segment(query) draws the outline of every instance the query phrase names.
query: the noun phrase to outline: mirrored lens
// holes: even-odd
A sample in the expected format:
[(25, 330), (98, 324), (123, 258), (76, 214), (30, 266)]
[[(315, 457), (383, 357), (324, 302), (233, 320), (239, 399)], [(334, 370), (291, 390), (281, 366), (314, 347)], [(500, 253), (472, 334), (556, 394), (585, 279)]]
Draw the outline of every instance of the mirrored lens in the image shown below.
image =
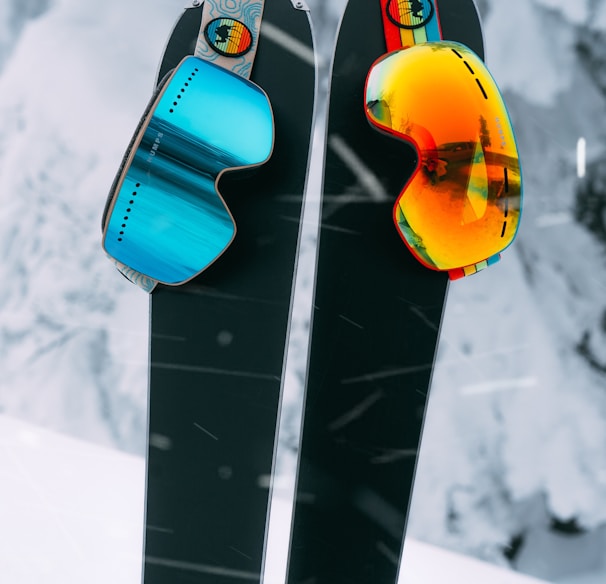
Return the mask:
[(423, 44), (388, 54), (377, 62), (370, 71), (366, 89), (366, 110), (369, 121), (378, 128), (412, 143), (419, 155), (419, 166), (396, 201), (394, 219), (404, 240), (418, 259), (432, 269), (449, 270), (479, 263), (499, 253), (511, 243), (517, 231), (520, 217), (522, 189), (518, 153), (508, 112), (495, 82), (478, 56), (465, 46), (449, 41)]
[(270, 157), (273, 146), (273, 116), (267, 96), (260, 88), (247, 80), (201, 59), (190, 57), (182, 62), (157, 97), (139, 131), (117, 182), (108, 211), (111, 216), (105, 221), (104, 248), (113, 258), (146, 276), (167, 284), (178, 284), (190, 279), (210, 265), (229, 245), (235, 234), (235, 223), (217, 189), (218, 178), (225, 170), (260, 165)]

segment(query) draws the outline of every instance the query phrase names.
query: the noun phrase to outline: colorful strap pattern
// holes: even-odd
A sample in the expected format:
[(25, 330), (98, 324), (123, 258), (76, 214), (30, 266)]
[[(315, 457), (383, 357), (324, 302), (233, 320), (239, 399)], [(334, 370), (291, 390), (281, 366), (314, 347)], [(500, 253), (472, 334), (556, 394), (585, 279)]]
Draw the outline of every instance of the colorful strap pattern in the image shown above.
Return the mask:
[[(388, 52), (408, 47), (425, 42), (432, 42), (442, 40), (442, 33), (440, 23), (437, 0), (380, 0), (382, 11), (385, 39)], [(449, 279), (455, 280), (475, 273), (497, 262), (501, 258), (499, 253), (487, 259), (467, 267), (449, 270)]]
[(439, 21), (439, 17), (435, 0), (380, 0), (382, 9), (384, 29), (388, 52), (424, 42), (441, 40), (442, 36)]
[(250, 78), (257, 47), (264, 5), (264, 0), (205, 0), (204, 4), (201, 28), (196, 47), (195, 56), (213, 62), (246, 78)]

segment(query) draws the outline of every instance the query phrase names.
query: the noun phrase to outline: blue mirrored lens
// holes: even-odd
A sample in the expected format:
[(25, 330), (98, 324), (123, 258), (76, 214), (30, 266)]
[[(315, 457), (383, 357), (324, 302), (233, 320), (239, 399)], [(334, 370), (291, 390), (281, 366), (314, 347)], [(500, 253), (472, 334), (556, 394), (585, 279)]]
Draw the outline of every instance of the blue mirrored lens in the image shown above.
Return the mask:
[(179, 65), (153, 104), (133, 143), (109, 206), (110, 216), (106, 219), (103, 245), (107, 253), (120, 262), (141, 273), (166, 284), (184, 283), (208, 267), (229, 245), (235, 234), (235, 222), (217, 190), (217, 179), (224, 170), (260, 165), (270, 157), (273, 146), (273, 116), (267, 96), (259, 87), (239, 76), (196, 57), (188, 57)]

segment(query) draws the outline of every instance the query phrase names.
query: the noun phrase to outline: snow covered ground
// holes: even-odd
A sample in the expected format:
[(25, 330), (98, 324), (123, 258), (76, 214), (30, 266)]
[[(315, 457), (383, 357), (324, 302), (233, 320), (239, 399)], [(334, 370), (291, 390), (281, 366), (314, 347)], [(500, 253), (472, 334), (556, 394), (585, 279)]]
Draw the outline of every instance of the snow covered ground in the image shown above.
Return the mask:
[[(108, 572), (103, 581), (134, 582), (139, 565), (145, 419), (148, 303), (144, 294), (124, 281), (101, 254), (99, 224), (106, 193), (135, 124), (148, 99), (163, 44), (185, 0), (107, 0), (95, 4), (72, 0), (2, 0), (0, 7), (0, 410), (0, 477), (0, 574), (10, 583), (90, 581), (90, 562)], [(526, 203), (520, 236), (498, 266), (451, 286), (427, 420), (409, 528), (411, 561), (443, 548), (542, 578), (563, 584), (603, 584), (606, 580), (606, 195), (606, 0), (482, 0), (488, 63), (507, 99), (516, 127), (525, 175)], [(328, 19), (317, 24), (329, 32), (344, 2), (307, 1)], [(486, 572), (465, 582), (515, 582), (513, 571)], [(587, 176), (578, 177), (577, 144), (582, 137), (587, 143)], [(90, 554), (100, 544), (115, 552), (110, 562)], [(40, 573), (28, 559), (34, 553), (41, 554)], [(447, 565), (448, 553), (432, 562)]]
[[(3, 583), (25, 584), (60, 582), (64, 584), (132, 584), (141, 581), (141, 552), (143, 544), (143, 505), (144, 461), (140, 458), (49, 431), (5, 416), (0, 416), (0, 477), (2, 484), (0, 511), (3, 528), (0, 532), (0, 565)], [(434, 584), (447, 578), (451, 584), (467, 584), (471, 582), (485, 582), (493, 584), (542, 584), (539, 580), (522, 576), (512, 579), (510, 572), (482, 562), (463, 557), (411, 539), (407, 548), (407, 574), (403, 584)]]

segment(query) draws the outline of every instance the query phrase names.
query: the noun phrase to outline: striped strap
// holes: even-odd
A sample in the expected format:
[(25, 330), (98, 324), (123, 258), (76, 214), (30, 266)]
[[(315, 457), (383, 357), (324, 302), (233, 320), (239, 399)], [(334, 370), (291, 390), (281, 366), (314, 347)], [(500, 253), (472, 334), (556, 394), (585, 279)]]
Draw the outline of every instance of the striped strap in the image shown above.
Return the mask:
[(205, 0), (201, 27), (196, 46), (195, 56), (213, 62), (246, 78), (250, 77), (257, 48), (264, 5), (264, 0)]
[(382, 10), (385, 38), (388, 52), (428, 41), (440, 41), (442, 37), (439, 21), (439, 16), (435, 0), (380, 0)]

